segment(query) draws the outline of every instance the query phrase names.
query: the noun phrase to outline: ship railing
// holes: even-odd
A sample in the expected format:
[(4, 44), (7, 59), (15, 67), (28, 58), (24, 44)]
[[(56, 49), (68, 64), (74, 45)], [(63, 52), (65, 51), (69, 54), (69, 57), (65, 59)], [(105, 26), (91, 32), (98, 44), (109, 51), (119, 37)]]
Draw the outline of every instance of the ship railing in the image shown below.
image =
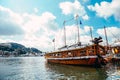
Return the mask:
[(66, 45), (60, 48), (58, 48), (58, 50), (65, 49), (69, 47)]
[(60, 48), (57, 49), (59, 50), (65, 50), (78, 48), (82, 48), (88, 46), (88, 44), (84, 44), (78, 43), (77, 44), (73, 44), (69, 46), (67, 45)]

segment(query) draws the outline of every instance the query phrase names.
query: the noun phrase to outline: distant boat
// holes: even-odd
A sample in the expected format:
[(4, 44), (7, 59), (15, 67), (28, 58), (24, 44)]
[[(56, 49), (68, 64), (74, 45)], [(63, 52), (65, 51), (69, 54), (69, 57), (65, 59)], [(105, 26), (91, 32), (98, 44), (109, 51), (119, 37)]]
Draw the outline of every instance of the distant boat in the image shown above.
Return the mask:
[[(98, 44), (101, 42), (102, 42), (102, 38), (101, 37), (97, 38), (95, 38), (92, 40), (93, 44), (89, 45), (82, 45), (80, 41), (79, 43), (79, 35), (78, 38), (78, 43), (73, 45), (69, 46), (66, 45), (66, 41), (65, 42), (65, 46), (61, 48), (60, 47), (58, 51), (49, 52), (44, 55), (46, 60), (47, 60), (48, 63), (56, 63), (60, 64), (75, 65), (82, 65), (87, 66), (100, 67), (104, 65), (106, 65), (107, 61), (106, 58), (107, 58), (106, 54), (105, 47), (101, 45)], [(64, 34), (66, 34), (66, 33), (64, 30)], [(75, 47), (77, 48), (72, 48)], [(63, 29), (65, 30), (65, 28)], [(66, 36), (65, 39), (66, 40)], [(79, 33), (79, 30), (78, 31)]]
[(116, 42), (111, 46), (111, 50), (113, 54), (112, 58), (112, 62), (115, 63), (116, 63), (120, 62), (120, 41), (119, 41), (117, 42)]
[(105, 55), (108, 55), (107, 60), (110, 62), (114, 63), (118, 63), (119, 62), (120, 64), (120, 40), (116, 38), (118, 37), (116, 36), (112, 33), (112, 34), (117, 40), (113, 43), (110, 45), (109, 46), (107, 36), (106, 27), (104, 25), (104, 29), (106, 41), (106, 46), (103, 47), (105, 47), (108, 54)]

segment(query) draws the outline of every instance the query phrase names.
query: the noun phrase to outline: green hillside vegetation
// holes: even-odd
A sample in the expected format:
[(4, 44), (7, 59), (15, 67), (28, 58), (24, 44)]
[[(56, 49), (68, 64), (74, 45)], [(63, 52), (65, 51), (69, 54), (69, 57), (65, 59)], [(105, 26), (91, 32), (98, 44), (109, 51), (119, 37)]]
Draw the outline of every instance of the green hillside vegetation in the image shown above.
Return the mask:
[(42, 53), (42, 51), (41, 51), (36, 48), (32, 48), (26, 47), (23, 45), (16, 43), (11, 43), (13, 42), (9, 43), (0, 43), (0, 51), (4, 51), (11, 52), (11, 53), (17, 51), (18, 53), (18, 55), (24, 54), (32, 52), (33, 53)]

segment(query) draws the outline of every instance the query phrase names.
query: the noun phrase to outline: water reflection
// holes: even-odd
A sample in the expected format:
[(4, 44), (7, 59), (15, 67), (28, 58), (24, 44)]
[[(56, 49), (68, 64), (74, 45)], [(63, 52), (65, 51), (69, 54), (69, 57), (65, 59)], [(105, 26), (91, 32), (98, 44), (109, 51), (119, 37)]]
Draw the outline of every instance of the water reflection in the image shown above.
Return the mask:
[(106, 73), (108, 77), (107, 78), (106, 80), (120, 80), (120, 65), (119, 67), (117, 63), (117, 65), (115, 64), (111, 64), (111, 63), (106, 66), (108, 66), (106, 70), (107, 73)]
[(9, 58), (0, 58), (0, 80), (44, 80), (47, 78), (43, 75), (46, 75), (45, 65), (44, 62), (44, 58), (38, 57), (15, 57), (11, 58), (11, 57)]
[(54, 79), (59, 80), (106, 80), (106, 76), (107, 77), (105, 70), (104, 72), (104, 69), (99, 69), (101, 68), (98, 69), (87, 67), (74, 66), (66, 65), (54, 64), (50, 64), (46, 63), (46, 66), (47, 70), (51, 72), (52, 71), (54, 71), (54, 74), (57, 74)]
[(4, 58), (0, 57), (0, 80), (120, 80), (120, 65), (116, 64), (118, 65), (108, 64), (106, 67), (102, 68), (98, 68), (84, 67), (76, 66), (66, 65), (54, 64), (50, 64), (46, 63), (44, 57), (16, 57), (10, 58), (12, 57)]

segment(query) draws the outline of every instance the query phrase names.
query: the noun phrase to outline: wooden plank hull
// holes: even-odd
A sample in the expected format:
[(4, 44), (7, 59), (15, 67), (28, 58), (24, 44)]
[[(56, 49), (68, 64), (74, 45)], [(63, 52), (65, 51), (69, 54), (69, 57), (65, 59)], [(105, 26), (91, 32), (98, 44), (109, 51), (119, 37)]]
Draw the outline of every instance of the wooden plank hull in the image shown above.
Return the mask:
[(99, 66), (101, 65), (95, 63), (100, 63), (95, 61), (97, 61), (97, 57), (96, 56), (92, 58), (85, 58), (87, 57), (83, 58), (79, 57), (73, 58), (62, 58), (64, 59), (60, 58), (48, 58), (47, 61), (49, 63), (55, 63), (60, 64), (73, 65), (78, 65), (91, 66)]

